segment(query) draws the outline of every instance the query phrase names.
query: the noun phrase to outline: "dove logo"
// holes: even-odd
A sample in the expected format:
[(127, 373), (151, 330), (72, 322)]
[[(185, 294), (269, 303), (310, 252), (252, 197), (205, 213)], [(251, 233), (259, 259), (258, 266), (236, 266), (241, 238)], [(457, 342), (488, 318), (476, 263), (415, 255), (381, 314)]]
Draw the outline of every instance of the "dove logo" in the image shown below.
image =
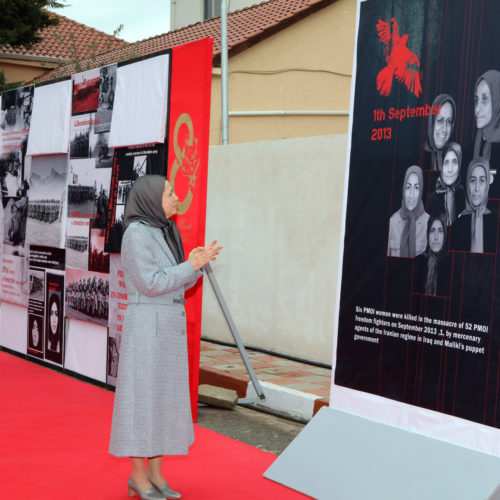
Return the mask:
[(390, 94), (394, 78), (406, 86), (408, 90), (418, 97), (422, 91), (419, 69), (420, 69), (420, 62), (417, 56), (407, 48), (408, 34), (400, 36), (397, 21), (392, 17), (391, 23), (379, 20), (377, 24), (378, 37), (384, 46), (384, 54), (387, 65), (378, 73), (376, 81), (378, 92), (384, 97)]

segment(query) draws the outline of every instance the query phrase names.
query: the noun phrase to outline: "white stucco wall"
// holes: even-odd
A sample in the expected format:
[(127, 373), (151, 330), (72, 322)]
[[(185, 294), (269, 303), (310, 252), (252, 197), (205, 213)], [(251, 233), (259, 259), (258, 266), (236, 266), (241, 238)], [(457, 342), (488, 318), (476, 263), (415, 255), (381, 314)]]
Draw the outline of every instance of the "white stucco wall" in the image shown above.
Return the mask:
[[(225, 249), (212, 267), (244, 343), (319, 362), (331, 363), (333, 327), (346, 147), (346, 135), (323, 136), (210, 147), (208, 186), (206, 240), (218, 239)], [(202, 335), (215, 340), (233, 341), (208, 280), (204, 280)]]
[[(181, 28), (198, 22), (203, 21), (204, 11), (204, 0), (171, 0), (170, 3), (170, 25), (171, 23), (170, 29), (173, 30)], [(257, 0), (227, 0), (228, 12), (230, 12), (250, 6), (260, 2)]]

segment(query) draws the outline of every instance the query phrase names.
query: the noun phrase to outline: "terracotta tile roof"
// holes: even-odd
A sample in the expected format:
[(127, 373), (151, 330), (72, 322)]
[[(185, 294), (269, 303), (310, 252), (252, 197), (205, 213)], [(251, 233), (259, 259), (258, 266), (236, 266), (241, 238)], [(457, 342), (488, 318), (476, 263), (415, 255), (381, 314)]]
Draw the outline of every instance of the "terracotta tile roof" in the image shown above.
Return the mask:
[[(313, 13), (327, 6), (336, 2), (336, 0), (269, 0), (228, 14), (228, 55), (231, 56), (251, 46)], [(179, 45), (195, 41), (209, 36), (214, 39), (213, 53), (214, 57), (214, 65), (218, 65), (220, 60), (220, 18), (214, 18), (207, 21), (201, 22), (131, 44), (125, 47), (99, 55), (96, 59), (96, 65), (100, 66), (136, 57), (152, 54)], [(69, 63), (35, 79), (37, 83), (49, 80), (62, 78), (70, 75), (75, 72), (73, 65)]]
[(55, 17), (59, 18), (59, 24), (55, 26), (50, 26), (46, 28), (39, 33), (44, 39), (27, 50), (25, 47), (13, 47), (9, 45), (0, 46), (0, 58), (3, 53), (26, 56), (33, 56), (69, 60), (70, 56), (63, 42), (57, 39), (55, 35), (59, 35), (69, 44), (69, 34), (72, 32), (79, 57), (84, 58), (88, 57), (87, 47), (91, 44), (95, 44), (95, 53), (97, 54), (115, 49), (128, 43), (118, 38), (82, 24), (55, 13), (50, 13)]

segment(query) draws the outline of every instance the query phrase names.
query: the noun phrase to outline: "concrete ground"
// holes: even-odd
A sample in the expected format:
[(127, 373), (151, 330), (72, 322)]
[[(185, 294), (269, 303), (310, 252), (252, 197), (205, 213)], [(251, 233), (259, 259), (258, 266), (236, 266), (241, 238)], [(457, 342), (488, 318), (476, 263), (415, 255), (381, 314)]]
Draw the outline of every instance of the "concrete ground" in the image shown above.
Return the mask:
[(304, 424), (282, 418), (239, 406), (232, 410), (223, 409), (206, 406), (198, 408), (198, 425), (239, 441), (272, 453), (279, 455), (297, 435), (303, 429)]

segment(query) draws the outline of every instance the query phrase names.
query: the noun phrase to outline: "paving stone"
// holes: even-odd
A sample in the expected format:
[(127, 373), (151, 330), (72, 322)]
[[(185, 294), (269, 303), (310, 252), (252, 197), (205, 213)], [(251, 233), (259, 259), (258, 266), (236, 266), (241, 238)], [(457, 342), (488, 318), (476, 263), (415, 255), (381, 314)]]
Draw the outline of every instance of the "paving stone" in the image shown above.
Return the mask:
[(238, 394), (233, 390), (206, 384), (199, 385), (198, 397), (200, 402), (212, 406), (223, 408), (232, 409), (236, 407), (238, 399)]

